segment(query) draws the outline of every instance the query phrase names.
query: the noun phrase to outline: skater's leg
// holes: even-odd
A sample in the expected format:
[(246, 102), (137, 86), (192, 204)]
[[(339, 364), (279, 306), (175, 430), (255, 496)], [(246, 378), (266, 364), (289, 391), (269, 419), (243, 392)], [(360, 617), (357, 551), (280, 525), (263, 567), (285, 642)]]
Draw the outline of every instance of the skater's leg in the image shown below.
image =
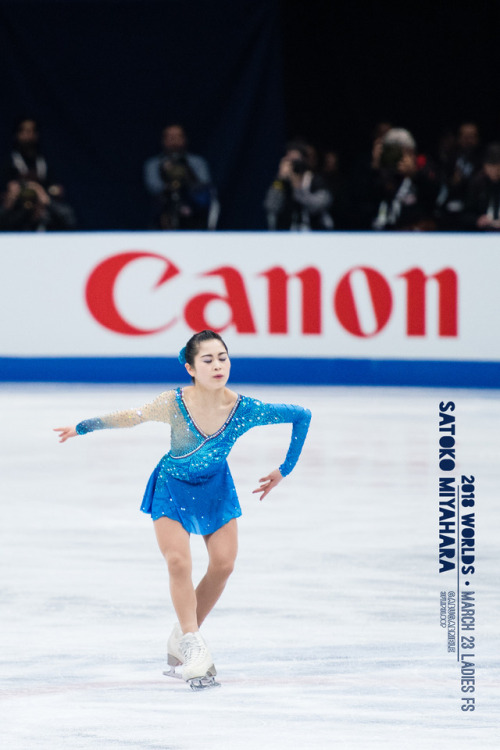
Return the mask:
[(192, 581), (192, 563), (190, 545), (190, 536), (180, 523), (167, 517), (162, 517), (154, 522), (155, 531), (159, 547), (167, 563), (169, 574), (171, 598), (178, 617), (183, 633), (198, 631), (196, 612), (196, 596)]
[(197, 609), (197, 621), (199, 627), (214, 606), (224, 590), (227, 581), (233, 570), (238, 548), (237, 529), (237, 519), (233, 519), (211, 534), (204, 537), (209, 556), (209, 562), (207, 572), (196, 589)]

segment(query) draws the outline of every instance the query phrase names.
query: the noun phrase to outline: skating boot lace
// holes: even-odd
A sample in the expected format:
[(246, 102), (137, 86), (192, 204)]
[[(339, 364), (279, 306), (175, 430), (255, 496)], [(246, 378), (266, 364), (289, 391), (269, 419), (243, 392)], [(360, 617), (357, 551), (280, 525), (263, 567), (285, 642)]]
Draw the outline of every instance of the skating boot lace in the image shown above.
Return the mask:
[(182, 671), (183, 679), (190, 683), (192, 689), (202, 689), (219, 685), (214, 680), (216, 670), (210, 652), (203, 638), (199, 632), (194, 633), (188, 633), (183, 636), (180, 646), (184, 657), (184, 662)]
[(205, 649), (203, 642), (194, 635), (189, 634), (183, 638), (181, 648), (184, 658), (184, 663), (190, 663), (198, 660), (200, 656)]

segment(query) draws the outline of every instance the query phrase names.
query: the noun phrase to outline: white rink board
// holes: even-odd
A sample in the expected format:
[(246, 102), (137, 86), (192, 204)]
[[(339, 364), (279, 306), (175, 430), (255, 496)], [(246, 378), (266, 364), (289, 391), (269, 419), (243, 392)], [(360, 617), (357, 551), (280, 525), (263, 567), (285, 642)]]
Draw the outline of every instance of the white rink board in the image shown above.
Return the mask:
[[(3, 235), (0, 239), (0, 295), (2, 314), (0, 357), (172, 357), (201, 321), (222, 331), (234, 357), (391, 359), (500, 362), (500, 324), (498, 282), (500, 275), (499, 239), (495, 235), (371, 234), (135, 233), (70, 233), (42, 235)], [(433, 276), (447, 270), (456, 283), (456, 296), (449, 284), (442, 287)], [(408, 332), (409, 318), (417, 318), (416, 331)], [(407, 280), (409, 271), (424, 278), (423, 287), (418, 279)], [(105, 311), (97, 317), (90, 312), (89, 304)], [(449, 322), (439, 326), (439, 306)], [(307, 281), (294, 276), (306, 271)], [(171, 278), (160, 281), (168, 270)]]

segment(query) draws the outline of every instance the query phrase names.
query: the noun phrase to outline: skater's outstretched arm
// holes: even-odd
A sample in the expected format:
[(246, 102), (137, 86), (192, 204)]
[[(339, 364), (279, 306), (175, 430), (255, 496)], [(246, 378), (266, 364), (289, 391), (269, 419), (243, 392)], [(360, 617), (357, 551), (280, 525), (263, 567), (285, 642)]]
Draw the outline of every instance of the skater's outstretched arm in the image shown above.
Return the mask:
[(153, 401), (141, 407), (119, 411), (103, 416), (84, 420), (76, 425), (67, 427), (55, 428), (55, 431), (59, 433), (60, 438), (59, 442), (64, 442), (71, 437), (103, 429), (132, 427), (148, 421), (157, 421), (170, 423), (173, 405), (175, 400), (175, 395), (173, 391), (168, 391), (161, 394)]

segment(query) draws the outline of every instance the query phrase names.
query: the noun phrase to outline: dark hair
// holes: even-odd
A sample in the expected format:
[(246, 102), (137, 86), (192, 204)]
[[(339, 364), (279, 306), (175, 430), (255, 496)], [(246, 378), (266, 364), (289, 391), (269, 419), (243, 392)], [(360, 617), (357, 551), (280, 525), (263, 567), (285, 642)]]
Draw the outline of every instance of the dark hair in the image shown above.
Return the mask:
[(307, 142), (300, 140), (295, 140), (287, 142), (285, 151), (288, 152), (294, 150), (299, 152), (304, 160), (308, 160)]
[(493, 142), (488, 145), (485, 151), (483, 162), (485, 164), (497, 165), (500, 164), (500, 142)]
[(25, 122), (33, 122), (38, 133), (40, 131), (40, 127), (38, 122), (36, 118), (32, 116), (28, 115), (29, 116), (20, 117), (16, 120), (15, 120), (12, 131), (14, 136), (15, 136), (21, 127)]
[(194, 359), (202, 342), (215, 339), (221, 342), (228, 353), (227, 346), (219, 334), (211, 330), (206, 329), (193, 335), (188, 341), (185, 347), (185, 358), (187, 363), (192, 367), (194, 366)]
[(168, 121), (162, 128), (162, 135), (167, 129), (174, 128), (178, 128), (182, 130), (185, 135), (186, 135), (186, 130), (184, 126), (180, 121), (176, 120), (171, 120), (173, 121)]

